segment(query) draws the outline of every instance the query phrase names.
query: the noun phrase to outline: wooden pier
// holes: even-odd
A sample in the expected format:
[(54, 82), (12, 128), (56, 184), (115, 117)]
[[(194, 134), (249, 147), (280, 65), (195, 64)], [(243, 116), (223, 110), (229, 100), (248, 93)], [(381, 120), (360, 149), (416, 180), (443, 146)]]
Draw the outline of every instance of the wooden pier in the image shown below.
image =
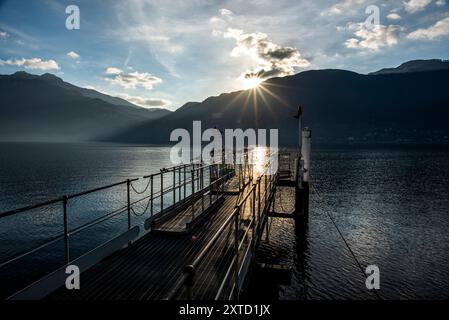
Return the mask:
[[(64, 233), (56, 239), (51, 239), (18, 255), (0, 263), (0, 276), (2, 267), (7, 265), (58, 241), (63, 242), (65, 260), (58, 269), (42, 278), (37, 279), (20, 291), (5, 296), (11, 299), (48, 299), (52, 300), (71, 299), (89, 300), (94, 299), (127, 299), (136, 300), (159, 299), (239, 299), (247, 284), (250, 272), (255, 263), (256, 250), (264, 232), (268, 232), (268, 219), (279, 218), (302, 218), (306, 216), (303, 205), (308, 195), (305, 191), (303, 177), (304, 163), (297, 154), (286, 152), (267, 156), (267, 161), (262, 166), (261, 172), (255, 172), (255, 165), (249, 163), (249, 157), (245, 157), (245, 163), (229, 165), (221, 163), (208, 164), (194, 163), (163, 169), (158, 173), (141, 178), (148, 182), (145, 190), (137, 190), (133, 184), (137, 179), (120, 182), (127, 187), (127, 205), (70, 231), (66, 219), (70, 213), (68, 204), (72, 199), (103, 191), (111, 186), (100, 188), (76, 195), (62, 197), (50, 202), (0, 214), (0, 218), (18, 214), (25, 214), (31, 208), (40, 208), (50, 204), (61, 203), (64, 225)], [(71, 259), (71, 239), (75, 234), (117, 215), (123, 215), (128, 226), (126, 232), (79, 256)], [(69, 290), (65, 288), (66, 268), (70, 265), (76, 265), (81, 271), (80, 290)], [(132, 218), (140, 208), (139, 216), (145, 217), (144, 223), (135, 225)], [(279, 170), (273, 171), (274, 159), (279, 163)]]

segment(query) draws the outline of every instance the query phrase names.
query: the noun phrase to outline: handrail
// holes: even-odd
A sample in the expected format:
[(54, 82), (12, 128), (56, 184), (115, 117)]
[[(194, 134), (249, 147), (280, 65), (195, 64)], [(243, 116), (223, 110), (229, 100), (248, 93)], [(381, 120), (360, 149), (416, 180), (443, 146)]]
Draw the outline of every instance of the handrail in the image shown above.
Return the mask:
[[(5, 217), (32, 210), (47, 206), (61, 202), (63, 202), (63, 197), (58, 198), (44, 202), (37, 204), (27, 206), (12, 210), (0, 213), (0, 219)], [(80, 197), (89, 194), (104, 190), (128, 183), (127, 180), (120, 182), (101, 187), (96, 188), (86, 191), (67, 196), (67, 199), (72, 199)], [(134, 179), (130, 179), (130, 181), (136, 181), (140, 178), (136, 178)]]
[[(202, 163), (198, 162), (163, 169), (158, 172), (151, 175), (144, 176), (143, 179), (149, 179), (146, 189), (151, 185), (151, 194), (143, 196), (136, 200), (131, 201), (130, 196), (130, 191), (131, 183), (142, 179), (138, 178), (129, 179), (115, 183), (62, 197), (41, 203), (27, 206), (6, 212), (0, 213), (0, 219), (6, 217), (27, 212), (47, 206), (55, 204), (60, 204), (64, 215), (64, 232), (44, 241), (37, 245), (19, 252), (11, 256), (0, 262), (0, 268), (45, 248), (61, 240), (65, 240), (65, 248), (66, 264), (70, 261), (69, 251), (70, 247), (68, 239), (72, 236), (112, 218), (128, 212), (128, 228), (131, 228), (131, 211), (135, 214), (134, 207), (147, 199), (148, 203), (144, 212), (145, 214), (151, 202), (151, 215), (153, 215), (153, 204), (156, 199), (163, 199), (167, 193), (179, 191), (179, 196), (177, 200), (174, 193), (174, 201), (175, 205), (181, 201), (181, 190), (186, 189), (188, 185), (200, 180), (200, 176), (207, 174), (205, 170), (218, 164), (203, 165)], [(67, 219), (68, 204), (69, 200), (79, 198), (94, 193), (113, 188), (122, 185), (127, 185), (128, 194), (127, 205), (121, 206), (94, 219), (69, 230)], [(199, 190), (195, 190), (192, 199), (198, 195), (202, 196), (215, 185), (222, 183), (230, 173), (213, 181), (209, 179), (207, 187), (203, 187)], [(170, 172), (173, 172), (173, 180), (168, 187), (163, 188), (163, 180), (156, 191), (152, 190), (156, 181), (155, 177), (160, 176), (165, 181), (164, 175)], [(199, 175), (190, 180), (190, 175), (183, 175), (183, 171), (187, 171), (191, 168)], [(161, 208), (157, 209), (161, 214), (164, 210), (163, 203), (161, 200)], [(144, 194), (146, 190), (141, 193), (134, 190), (135, 194)], [(184, 201), (187, 198), (184, 190)]]
[[(260, 185), (263, 183), (261, 177), (265, 175), (266, 177), (271, 165), (271, 160), (264, 165), (264, 169), (261, 174), (252, 185), (246, 194), (239, 201), (230, 215), (222, 224), (192, 262), (192, 263), (186, 266), (182, 275), (176, 283), (172, 290), (166, 295), (165, 299), (169, 300), (174, 298), (184, 286), (191, 288), (194, 283), (194, 276), (199, 265), (225, 230), (235, 221), (236, 247), (236, 255), (239, 252), (248, 236), (250, 228), (256, 227), (255, 226), (256, 209), (255, 202), (256, 193), (258, 192), (259, 202), (261, 197), (260, 190)], [(252, 195), (253, 198), (251, 208), (252, 217), (242, 238), (238, 240), (238, 234), (237, 229), (239, 225), (238, 220), (241, 210)], [(237, 256), (235, 255), (232, 260), (229, 265), (228, 269), (215, 297), (218, 300), (233, 267), (236, 268), (235, 272), (237, 272), (236, 281), (238, 281), (239, 276), (243, 264), (239, 267), (237, 266), (239, 262)], [(262, 210), (268, 215), (267, 205), (270, 205), (272, 198), (271, 194), (275, 188), (275, 186), (277, 175), (273, 175), (269, 180), (270, 187), (268, 190), (266, 184), (265, 189), (270, 192), (269, 196), (265, 195), (266, 202)], [(253, 237), (251, 242), (255, 241), (257, 235), (253, 233)], [(259, 212), (257, 216), (261, 219), (260, 212), (261, 207), (258, 207)], [(249, 248), (245, 251), (244, 260), (247, 256)]]
[[(63, 201), (63, 197), (62, 197), (36, 204), (30, 205), (0, 213), (0, 219), (5, 217), (32, 210), (42, 207), (58, 203)], [(100, 187), (77, 193), (69, 195), (67, 195), (67, 199), (71, 199), (83, 196), (89, 194), (126, 184), (129, 180), (125, 180), (119, 182)], [(161, 169), (165, 171), (163, 171), (148, 175), (143, 176), (143, 180), (144, 179), (160, 175), (164, 173), (171, 172), (173, 171), (173, 168), (178, 169), (184, 166), (188, 167), (198, 164), (196, 163), (189, 163), (191, 164), (181, 165), (173, 167)], [(140, 180), (140, 178), (129, 179), (130, 182), (134, 182)], [(171, 187), (168, 188), (163, 191), (172, 191)], [(203, 166), (205, 167), (213, 166), (211, 165)]]
[(89, 194), (108, 189), (125, 184), (129, 181), (132, 182), (139, 180), (139, 178), (133, 178), (135, 179), (131, 179), (116, 183), (101, 187), (95, 188), (87, 191), (81, 192), (73, 195), (69, 195), (68, 194), (67, 199), (71, 199), (76, 198)]
[(58, 203), (58, 202), (62, 202), (64, 200), (61, 198), (57, 198), (59, 199), (56, 199), (41, 203), (24, 207), (0, 213), (0, 219), (5, 217), (17, 214), (36, 209), (42, 207)]
[[(211, 191), (214, 186), (218, 185), (224, 187), (224, 183), (232, 173), (226, 170), (235, 167), (220, 163), (205, 164), (201, 162), (176, 166), (171, 168), (163, 168), (159, 172), (139, 178), (130, 179), (51, 200), (38, 204), (27, 206), (21, 208), (0, 213), (0, 219), (6, 217), (55, 204), (62, 204), (64, 223), (64, 232), (49, 239), (38, 245), (23, 251), (6, 260), (0, 262), (0, 268), (64, 239), (66, 264), (70, 262), (70, 248), (69, 237), (79, 233), (89, 228), (122, 214), (128, 214), (128, 229), (131, 229), (131, 212), (136, 216), (145, 215), (151, 203), (151, 218), (155, 214), (163, 214), (164, 210), (176, 208), (177, 204), (190, 198), (192, 204), (199, 199), (204, 200), (204, 195)], [(191, 265), (186, 267), (185, 271), (175, 287), (170, 293), (169, 297), (173, 297), (179, 290), (191, 280), (192, 274), (201, 263), (222, 234), (235, 222), (236, 255), (248, 237), (250, 228), (256, 225), (255, 215), (251, 220), (241, 239), (238, 232), (240, 228), (238, 223), (241, 210), (252, 196), (252, 213), (255, 214), (255, 197), (259, 192), (258, 218), (258, 225), (262, 217), (260, 211), (266, 211), (269, 198), (265, 192), (265, 205), (260, 207), (262, 176), (254, 177), (249, 164), (245, 163), (244, 168), (240, 167), (245, 177), (255, 181), (249, 188), (238, 202), (231, 214), (221, 225), (212, 237), (195, 258)], [(127, 188), (127, 203), (94, 219), (69, 230), (68, 219), (70, 208), (68, 204), (69, 200), (79, 198), (94, 193), (113, 188), (125, 184)], [(143, 191), (137, 191), (131, 183), (142, 179), (150, 179)], [(265, 175), (265, 191), (272, 193), (271, 189), (267, 190), (267, 173), (270, 168), (271, 157), (263, 167), (262, 175)], [(164, 207), (165, 195), (173, 191), (173, 206)], [(135, 208), (144, 208), (147, 199), (146, 207), (142, 214), (136, 214)], [(155, 199), (161, 199), (160, 204), (153, 213)], [(132, 196), (143, 195), (132, 201), (130, 195), (131, 189), (135, 191)], [(192, 191), (187, 196), (188, 185), (192, 185)], [(274, 177), (270, 177), (268, 183), (272, 186)], [(217, 168), (216, 172), (206, 170), (209, 168)], [(233, 258), (234, 263), (239, 264), (239, 259)], [(217, 178), (212, 180), (213, 172)], [(247, 154), (244, 161), (249, 161)], [(158, 190), (153, 190), (156, 183)], [(256, 235), (253, 231), (253, 242)], [(181, 189), (184, 190), (182, 199)], [(161, 177), (160, 181), (154, 177)], [(169, 185), (164, 188), (165, 182)], [(209, 204), (212, 205), (212, 196)], [(151, 193), (147, 191), (150, 186)], [(206, 179), (207, 185), (203, 186)], [(203, 201), (202, 209), (205, 210)], [(167, 176), (170, 172), (173, 176)], [(237, 280), (239, 272), (237, 271)]]

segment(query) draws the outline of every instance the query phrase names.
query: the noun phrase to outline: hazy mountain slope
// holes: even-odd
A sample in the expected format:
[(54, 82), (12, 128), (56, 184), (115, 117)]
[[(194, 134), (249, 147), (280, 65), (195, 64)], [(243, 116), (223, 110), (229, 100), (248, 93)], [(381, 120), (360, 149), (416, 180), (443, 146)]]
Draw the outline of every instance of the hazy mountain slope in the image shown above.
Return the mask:
[(417, 72), (421, 72), (441, 70), (449, 70), (449, 61), (445, 60), (433, 59), (428, 60), (414, 60), (406, 62), (395, 68), (385, 68), (375, 72), (370, 73), (373, 74), (385, 74), (398, 73)]
[(162, 110), (153, 111), (134, 106), (109, 104), (102, 99), (87, 97), (79, 92), (79, 88), (71, 85), (52, 75), (35, 76), (22, 72), (12, 75), (0, 76), (0, 141), (76, 141), (93, 140), (123, 129), (165, 115), (170, 112)]
[(447, 120), (449, 116), (449, 70), (414, 73), (364, 75), (342, 70), (318, 70), (303, 72), (293, 76), (271, 79), (263, 83), (261, 88), (256, 90), (240, 91), (209, 98), (198, 104), (190, 104), (161, 119), (142, 124), (113, 136), (107, 140), (134, 143), (168, 143), (171, 130), (178, 128), (191, 129), (193, 120), (202, 120), (204, 128), (217, 126), (221, 128), (279, 128), (281, 143), (285, 145), (297, 144), (297, 122), (293, 117), (299, 104), (304, 106), (304, 123), (314, 130), (314, 141), (323, 142), (340, 142), (349, 140), (363, 142), (398, 142), (406, 140), (412, 142), (447, 139), (449, 128)]

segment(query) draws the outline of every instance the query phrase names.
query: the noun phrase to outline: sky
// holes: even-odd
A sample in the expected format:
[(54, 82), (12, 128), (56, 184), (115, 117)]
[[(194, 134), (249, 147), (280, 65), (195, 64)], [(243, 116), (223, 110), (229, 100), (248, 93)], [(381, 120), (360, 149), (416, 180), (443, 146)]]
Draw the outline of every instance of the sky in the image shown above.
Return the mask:
[[(202, 0), (182, 1), (160, 0), (69, 0), (0, 0), (0, 74), (10, 74), (20, 70), (35, 74), (52, 73), (73, 84), (124, 98), (143, 107), (159, 107), (175, 110), (188, 101), (201, 101), (212, 95), (254, 87), (262, 80), (277, 76), (285, 76), (312, 69), (339, 68), (366, 74), (385, 67), (393, 67), (412, 59), (449, 59), (449, 4), (444, 0), (397, 0), (382, 1), (366, 0), (314, 1), (292, 0), (240, 0), (222, 1)], [(69, 4), (79, 7), (80, 19), (79, 29), (67, 29), (66, 22), (73, 12), (65, 13)]]

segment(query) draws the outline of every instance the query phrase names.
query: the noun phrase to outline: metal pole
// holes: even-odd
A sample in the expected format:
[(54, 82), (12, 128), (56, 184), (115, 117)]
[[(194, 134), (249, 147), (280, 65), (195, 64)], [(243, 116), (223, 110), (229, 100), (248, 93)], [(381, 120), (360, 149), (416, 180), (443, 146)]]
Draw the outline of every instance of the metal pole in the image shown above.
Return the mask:
[(212, 166), (210, 166), (209, 169), (209, 187), (210, 205), (212, 205), (212, 190), (213, 186), (211, 177), (212, 175)]
[(163, 204), (164, 190), (163, 177), (164, 173), (163, 170), (165, 169), (162, 169), (161, 172), (161, 182), (160, 189), (161, 187), (160, 191), (161, 199), (161, 216), (163, 213)]
[(238, 180), (238, 186), (240, 192), (241, 189), (241, 164), (239, 164), (238, 167), (239, 167)]
[(128, 224), (128, 230), (131, 229), (131, 213), (130, 196), (130, 179), (127, 179), (127, 206)]
[(181, 180), (182, 182), (181, 177), (181, 167), (179, 167), (178, 174), (178, 200), (181, 201)]
[(266, 212), (267, 207), (266, 209), (267, 203), (267, 176), (265, 173), (264, 178), (264, 186), (265, 190), (264, 199), (264, 209)]
[(240, 207), (237, 207), (238, 209), (235, 214), (235, 230), (234, 237), (235, 235), (234, 252), (235, 257), (234, 266), (234, 299), (237, 300), (239, 299), (239, 221)]
[(204, 167), (201, 167), (201, 190), (205, 189), (204, 188)]
[(200, 182), (201, 186), (200, 194), (201, 193), (202, 210), (202, 214), (204, 211), (204, 169), (202, 166), (200, 169), (201, 178)]
[(194, 179), (195, 175), (195, 171), (193, 168), (192, 173), (192, 193), (191, 197), (192, 205), (192, 217), (191, 221), (193, 221), (195, 216), (194, 213), (194, 202), (195, 198), (194, 200), (195, 186)]
[(186, 180), (187, 176), (186, 178), (186, 171), (187, 165), (184, 165), (183, 175), (184, 179), (184, 188), (183, 193), (184, 191), (184, 198), (183, 198), (185, 201), (186, 195), (187, 182)]
[(203, 191), (199, 191), (201, 192), (201, 196), (202, 208), (202, 214), (204, 211), (204, 192)]
[(152, 174), (150, 178), (151, 184), (151, 195), (150, 193), (151, 201), (151, 216), (153, 216), (153, 209), (154, 195), (153, 197), (154, 191), (154, 183), (153, 176)]
[[(270, 207), (268, 191), (269, 190), (271, 195), (271, 188), (267, 188), (267, 186), (266, 185), (265, 202), (265, 213), (264, 218), (265, 216), (266, 232), (266, 240), (268, 243), (269, 239), (269, 213)], [(267, 178), (265, 175), (265, 181), (267, 184)]]
[(261, 205), (261, 189), (260, 191), (261, 183), (261, 179), (259, 176), (257, 184), (258, 192), (258, 227), (260, 230), (260, 223), (261, 211), (260, 213)]
[(173, 205), (177, 204), (176, 203), (176, 170), (174, 167), (173, 172)]
[(204, 168), (202, 163), (200, 171), (201, 175), (200, 180), (201, 178), (201, 190), (205, 189), (204, 188)]
[(253, 222), (252, 223), (252, 233), (253, 251), (253, 255), (256, 251), (256, 236), (257, 238), (255, 227), (256, 223), (255, 204), (256, 188), (254, 187), (252, 191), (252, 218)]
[(68, 210), (67, 206), (68, 202), (68, 198), (65, 194), (63, 197), (63, 210), (64, 230), (64, 250), (65, 260), (66, 264), (69, 264), (70, 260), (69, 238), (68, 225)]

